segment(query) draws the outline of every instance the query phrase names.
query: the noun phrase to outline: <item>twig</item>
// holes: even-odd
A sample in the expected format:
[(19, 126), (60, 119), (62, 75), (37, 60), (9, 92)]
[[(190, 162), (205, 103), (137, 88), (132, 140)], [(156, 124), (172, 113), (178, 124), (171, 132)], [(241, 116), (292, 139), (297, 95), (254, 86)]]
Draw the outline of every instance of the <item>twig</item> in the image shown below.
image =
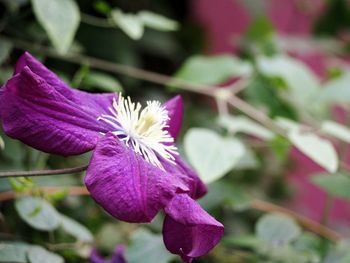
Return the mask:
[(24, 177), (33, 176), (47, 176), (52, 175), (69, 174), (74, 173), (81, 172), (86, 170), (88, 166), (84, 165), (85, 166), (80, 166), (71, 168), (67, 168), (51, 170), (43, 170), (23, 171), (12, 171), (0, 172), (0, 178), (13, 177), (19, 177), (26, 176)]
[(83, 13), (81, 13), (81, 21), (87, 24), (94, 26), (106, 28), (116, 28), (116, 25), (113, 25), (110, 21), (110, 20), (103, 18), (98, 17)]
[[(40, 190), (42, 192), (50, 194), (54, 194), (54, 193), (62, 191), (66, 192), (67, 195), (72, 196), (81, 196), (90, 195), (90, 194), (86, 188), (82, 186), (59, 187), (54, 186), (49, 186), (45, 187), (41, 187), (36, 189), (36, 190)], [(9, 201), (15, 199), (16, 197), (27, 196), (31, 195), (32, 193), (31, 191), (18, 193), (13, 191), (7, 191), (3, 192), (0, 192), (0, 202)]]
[(310, 231), (311, 231), (330, 240), (336, 242), (343, 238), (340, 234), (333, 230), (317, 222), (299, 214), (295, 212), (280, 206), (264, 201), (256, 199), (255, 198), (251, 204), (251, 207), (257, 210), (265, 212), (277, 212), (285, 214), (293, 218), (294, 219), (301, 225)]
[[(266, 212), (277, 212), (282, 213), (288, 215), (293, 218), (301, 225), (307, 229), (334, 242), (339, 241), (342, 237), (340, 234), (329, 228), (322, 225), (317, 222), (299, 214), (295, 212), (280, 206), (258, 199), (254, 199), (251, 204), (251, 208), (261, 211)], [(74, 186), (69, 188), (61, 187), (41, 187), (40, 190), (50, 194), (61, 191), (67, 191), (67, 195), (74, 196), (85, 196), (90, 195), (87, 189), (83, 186)], [(7, 201), (11, 200), (19, 196), (28, 195), (32, 194), (29, 192), (22, 193), (18, 193), (11, 191), (6, 192), (0, 192), (0, 202)]]

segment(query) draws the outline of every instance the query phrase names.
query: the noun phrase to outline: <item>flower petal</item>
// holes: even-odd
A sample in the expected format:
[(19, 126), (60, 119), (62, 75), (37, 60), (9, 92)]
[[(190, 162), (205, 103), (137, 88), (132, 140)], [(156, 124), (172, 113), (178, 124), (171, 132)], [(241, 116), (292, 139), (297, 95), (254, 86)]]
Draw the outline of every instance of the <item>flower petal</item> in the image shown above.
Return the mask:
[(99, 140), (91, 160), (85, 179), (85, 183), (92, 197), (109, 213), (118, 219), (129, 222), (135, 222), (139, 223), (151, 221), (160, 209), (164, 208), (167, 204), (177, 192), (189, 192), (188, 187), (175, 177), (144, 160), (142, 156), (134, 152), (131, 147), (128, 147), (116, 137), (113, 134), (109, 133)]
[(161, 162), (165, 170), (172, 176), (177, 178), (183, 182), (188, 187), (190, 191), (188, 193), (189, 196), (194, 199), (198, 199), (205, 195), (207, 192), (207, 186), (203, 183), (194, 170), (190, 168), (180, 156), (175, 156), (175, 165), (165, 160), (161, 160)]
[(182, 124), (184, 108), (183, 105), (183, 100), (181, 96), (177, 95), (171, 99), (166, 102), (165, 102), (163, 106), (167, 109), (169, 117), (168, 125), (169, 125), (168, 129), (167, 129), (171, 136), (175, 139), (176, 139), (180, 131)]
[(177, 194), (165, 208), (166, 215), (163, 228), (163, 236), (165, 245), (170, 252), (180, 255), (185, 262), (191, 262), (192, 258), (201, 256), (206, 254), (214, 247), (215, 247), (222, 237), (224, 232), (224, 228), (222, 224), (217, 221), (203, 210), (195, 201), (185, 194)]
[(114, 251), (111, 259), (104, 259), (95, 247), (91, 251), (89, 259), (91, 263), (126, 263), (126, 260), (124, 256), (126, 248), (124, 245), (117, 245)]
[(78, 105), (85, 108), (95, 112), (94, 116), (98, 117), (102, 113), (108, 113), (108, 109), (111, 105), (111, 101), (115, 95), (114, 93), (90, 94), (76, 89), (71, 88), (66, 84), (55, 74), (44, 66), (41, 62), (36, 59), (29, 53), (25, 52), (19, 59), (16, 64), (15, 74), (20, 73), (25, 67), (29, 67), (31, 71), (42, 78), (51, 86), (58, 92), (65, 97)]
[(31, 71), (29, 67), (25, 66), (22, 71), (11, 78), (2, 89), (0, 100), (0, 113), (5, 133), (11, 137), (19, 140), (39, 150), (55, 154), (68, 155), (81, 154), (94, 148), (101, 132), (108, 132), (109, 128), (105, 123), (97, 121), (96, 112), (85, 106), (85, 100), (81, 99), (78, 104), (64, 96), (42, 78)]
[(176, 162), (177, 166), (183, 170), (187, 177), (191, 178), (193, 182), (193, 186), (189, 188), (192, 190), (192, 194), (190, 196), (194, 199), (198, 199), (202, 197), (207, 193), (208, 189), (204, 182), (202, 181), (194, 170), (179, 156), (176, 157)]

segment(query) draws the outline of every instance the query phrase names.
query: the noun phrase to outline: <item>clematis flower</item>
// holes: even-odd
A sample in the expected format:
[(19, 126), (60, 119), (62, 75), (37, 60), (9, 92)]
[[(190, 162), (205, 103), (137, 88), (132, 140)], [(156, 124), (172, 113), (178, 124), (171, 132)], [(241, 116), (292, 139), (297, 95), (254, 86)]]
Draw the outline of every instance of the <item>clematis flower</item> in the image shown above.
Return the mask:
[(143, 110), (141, 104), (132, 102), (130, 98), (125, 98), (120, 94), (91, 94), (70, 88), (53, 73), (27, 52), (18, 61), (13, 77), (0, 89), (0, 116), (4, 130), (7, 135), (44, 152), (66, 156), (81, 154), (93, 150), (93, 154), (84, 180), (87, 188), (95, 201), (110, 214), (117, 219), (132, 223), (149, 223), (162, 209), (166, 213), (163, 230), (164, 243), (170, 252), (180, 255), (185, 262), (191, 262), (193, 258), (206, 254), (220, 241), (224, 230), (223, 225), (204, 211), (195, 201), (206, 193), (207, 189), (194, 171), (179, 156), (174, 141), (180, 129), (183, 112), (182, 98), (177, 96), (162, 105), (156, 101), (149, 101)]
[(96, 248), (93, 248), (90, 254), (90, 256), (89, 258), (91, 263), (127, 263), (126, 259), (125, 259), (124, 255), (126, 248), (124, 245), (117, 245), (115, 249), (111, 258), (109, 259), (104, 259), (97, 250)]

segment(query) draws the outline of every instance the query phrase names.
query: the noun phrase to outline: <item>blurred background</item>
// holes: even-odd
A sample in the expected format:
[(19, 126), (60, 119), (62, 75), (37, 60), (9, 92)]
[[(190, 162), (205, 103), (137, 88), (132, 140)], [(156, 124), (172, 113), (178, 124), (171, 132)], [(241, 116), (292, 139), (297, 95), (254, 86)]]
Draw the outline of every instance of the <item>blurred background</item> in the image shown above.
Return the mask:
[[(140, 101), (152, 99), (166, 100), (177, 94), (182, 94), (185, 102), (184, 122), (178, 144), (179, 150), (209, 186), (209, 193), (200, 202), (203, 207), (225, 225), (225, 237), (210, 254), (194, 262), (231, 262), (350, 262), (350, 244), (347, 239), (350, 235), (350, 162), (349, 155), (350, 131), (349, 127), (350, 77), (350, 0), (215, 0), (179, 0), (175, 1), (151, 0), (128, 1), (122, 0), (0, 0), (0, 85), (4, 84), (12, 75), (16, 61), (26, 49), (72, 87), (90, 92), (123, 92)], [(87, 196), (78, 196), (84, 174), (78, 174), (31, 178), (0, 179), (0, 240), (8, 246), (0, 250), (0, 262), (41, 262), (23, 255), (25, 244), (41, 246), (45, 251), (37, 257), (55, 253), (62, 262), (89, 262), (90, 249), (97, 248), (107, 259), (118, 244), (126, 244), (126, 261), (134, 263), (164, 263), (181, 261), (166, 251), (162, 241), (162, 214), (151, 225), (133, 225), (117, 221), (109, 216)], [(83, 165), (89, 162), (90, 154), (66, 158), (42, 153), (9, 138), (0, 130), (0, 171), (19, 170), (56, 169)], [(43, 230), (31, 219), (21, 215), (21, 200), (14, 195), (28, 191), (67, 218), (63, 226)], [(191, 90), (175, 80), (183, 80), (196, 85)], [(149, 76), (151, 72), (163, 74), (165, 79)], [(55, 187), (54, 191), (43, 191), (42, 187)], [(210, 96), (203, 95), (203, 90), (210, 90)], [(135, 73), (134, 68), (148, 71)], [(225, 145), (236, 145), (232, 149)]]

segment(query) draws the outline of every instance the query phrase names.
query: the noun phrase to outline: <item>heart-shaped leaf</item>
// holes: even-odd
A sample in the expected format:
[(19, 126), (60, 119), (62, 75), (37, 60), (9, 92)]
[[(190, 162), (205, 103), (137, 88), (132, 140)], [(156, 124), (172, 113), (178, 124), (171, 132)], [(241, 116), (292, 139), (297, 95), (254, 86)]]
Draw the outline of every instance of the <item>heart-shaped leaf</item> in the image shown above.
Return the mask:
[(15, 205), (17, 211), (22, 219), (28, 223), (31, 226), (36, 229), (44, 231), (50, 231), (56, 229), (60, 225), (61, 221), (60, 216), (56, 209), (49, 203), (43, 199), (38, 197), (24, 197), (16, 200)]
[(32, 0), (33, 9), (36, 17), (39, 22), (43, 27), (47, 33), (50, 39), (54, 46), (59, 52), (64, 53), (68, 50), (73, 40), (80, 21), (80, 14), (78, 6), (74, 0)]
[(190, 162), (198, 172), (204, 182), (209, 183), (214, 181), (220, 178), (233, 169), (240, 159), (245, 153), (245, 146), (238, 140), (231, 137), (223, 137), (211, 130), (200, 128), (191, 128), (185, 136), (184, 142), (185, 150)]

